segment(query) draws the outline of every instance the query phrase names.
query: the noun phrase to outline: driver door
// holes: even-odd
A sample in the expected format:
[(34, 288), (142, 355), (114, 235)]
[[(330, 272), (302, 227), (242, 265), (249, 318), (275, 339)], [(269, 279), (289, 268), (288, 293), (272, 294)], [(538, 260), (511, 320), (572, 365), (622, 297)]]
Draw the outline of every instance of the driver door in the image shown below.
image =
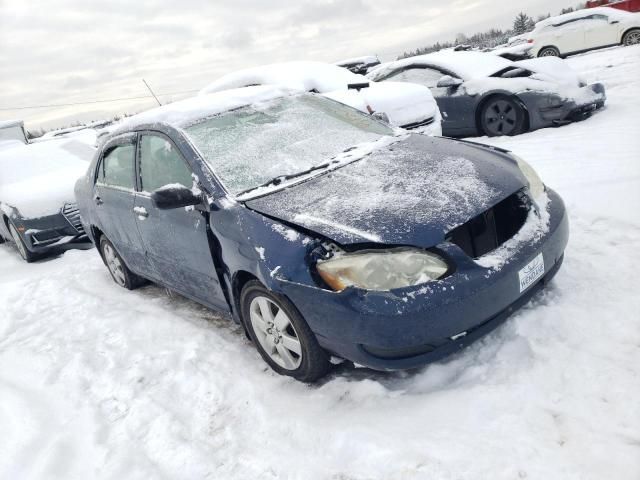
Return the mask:
[(137, 225), (149, 259), (153, 266), (155, 275), (158, 281), (179, 292), (212, 305), (226, 308), (226, 301), (218, 279), (209, 239), (209, 214), (205, 212), (191, 207), (166, 210), (158, 209), (152, 203), (151, 194), (154, 190), (170, 184), (180, 184), (191, 189), (193, 181), (190, 167), (174, 143), (167, 137), (161, 134), (152, 132), (144, 132), (139, 135), (137, 158), (137, 166), (139, 187), (136, 195), (134, 211), (136, 215)]

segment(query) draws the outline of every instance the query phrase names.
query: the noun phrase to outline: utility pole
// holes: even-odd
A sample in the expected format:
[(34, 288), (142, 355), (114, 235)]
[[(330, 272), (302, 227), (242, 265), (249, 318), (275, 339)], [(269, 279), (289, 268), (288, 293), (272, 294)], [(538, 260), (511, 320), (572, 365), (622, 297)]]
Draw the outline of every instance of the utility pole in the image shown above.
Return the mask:
[(151, 88), (145, 80), (144, 77), (142, 80), (148, 89), (155, 99), (159, 106), (162, 106), (161, 102), (159, 100)]

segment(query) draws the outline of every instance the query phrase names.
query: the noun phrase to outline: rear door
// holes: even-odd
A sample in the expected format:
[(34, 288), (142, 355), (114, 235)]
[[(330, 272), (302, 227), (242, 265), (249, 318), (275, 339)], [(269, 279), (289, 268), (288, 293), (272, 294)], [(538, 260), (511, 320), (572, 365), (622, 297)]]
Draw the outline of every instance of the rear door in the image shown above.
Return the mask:
[(610, 24), (608, 15), (600, 14), (589, 15), (586, 20), (585, 39), (586, 48), (596, 48), (615, 44), (619, 42), (618, 24)]
[(93, 200), (96, 206), (95, 210), (98, 221), (98, 226), (115, 247), (130, 268), (137, 273), (144, 274), (148, 273), (148, 268), (133, 212), (135, 197), (135, 134), (130, 134), (114, 140), (107, 145), (99, 161), (95, 182)]
[(550, 43), (558, 47), (562, 55), (587, 49), (585, 38), (588, 20), (581, 18), (569, 20), (559, 25), (553, 29), (553, 39)]
[(135, 199), (136, 222), (148, 257), (154, 268), (157, 280), (175, 290), (210, 304), (226, 308), (226, 301), (219, 282), (210, 246), (209, 216), (207, 212), (191, 207), (168, 210), (162, 210), (155, 208), (151, 200), (151, 193), (158, 188), (171, 184), (179, 184), (191, 188), (193, 183), (192, 172), (181, 152), (169, 138), (159, 133), (151, 132), (141, 132), (139, 138), (139, 146), (137, 156), (139, 190)]

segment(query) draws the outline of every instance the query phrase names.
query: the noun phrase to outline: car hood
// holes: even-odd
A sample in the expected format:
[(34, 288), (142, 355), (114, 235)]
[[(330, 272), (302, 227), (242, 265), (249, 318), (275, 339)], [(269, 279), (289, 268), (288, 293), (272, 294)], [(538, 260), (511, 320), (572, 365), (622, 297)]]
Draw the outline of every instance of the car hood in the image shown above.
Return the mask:
[(452, 229), (466, 222), (525, 186), (526, 182), (514, 160), (505, 153), (483, 146), (455, 140), (419, 135), (411, 135), (402, 141), (376, 151), (360, 160), (288, 188), (245, 202), (248, 207), (260, 213), (309, 230), (342, 244), (373, 243), (430, 247), (441, 243)]

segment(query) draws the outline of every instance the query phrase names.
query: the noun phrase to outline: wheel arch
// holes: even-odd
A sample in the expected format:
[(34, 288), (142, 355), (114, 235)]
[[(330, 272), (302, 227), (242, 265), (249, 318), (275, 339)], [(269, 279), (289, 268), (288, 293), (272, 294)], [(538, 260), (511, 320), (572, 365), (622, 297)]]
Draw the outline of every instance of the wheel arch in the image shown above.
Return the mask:
[(475, 111), (475, 122), (477, 131), (481, 135), (486, 135), (486, 133), (482, 127), (481, 116), (482, 110), (488, 101), (497, 97), (507, 97), (518, 103), (524, 111), (524, 132), (522, 133), (529, 131), (530, 127), (530, 113), (526, 104), (514, 93), (506, 91), (492, 91), (484, 95), (477, 103)]
[(640, 27), (636, 26), (632, 26), (623, 31), (620, 37), (620, 44), (623, 44), (625, 36), (632, 31), (640, 31)]

